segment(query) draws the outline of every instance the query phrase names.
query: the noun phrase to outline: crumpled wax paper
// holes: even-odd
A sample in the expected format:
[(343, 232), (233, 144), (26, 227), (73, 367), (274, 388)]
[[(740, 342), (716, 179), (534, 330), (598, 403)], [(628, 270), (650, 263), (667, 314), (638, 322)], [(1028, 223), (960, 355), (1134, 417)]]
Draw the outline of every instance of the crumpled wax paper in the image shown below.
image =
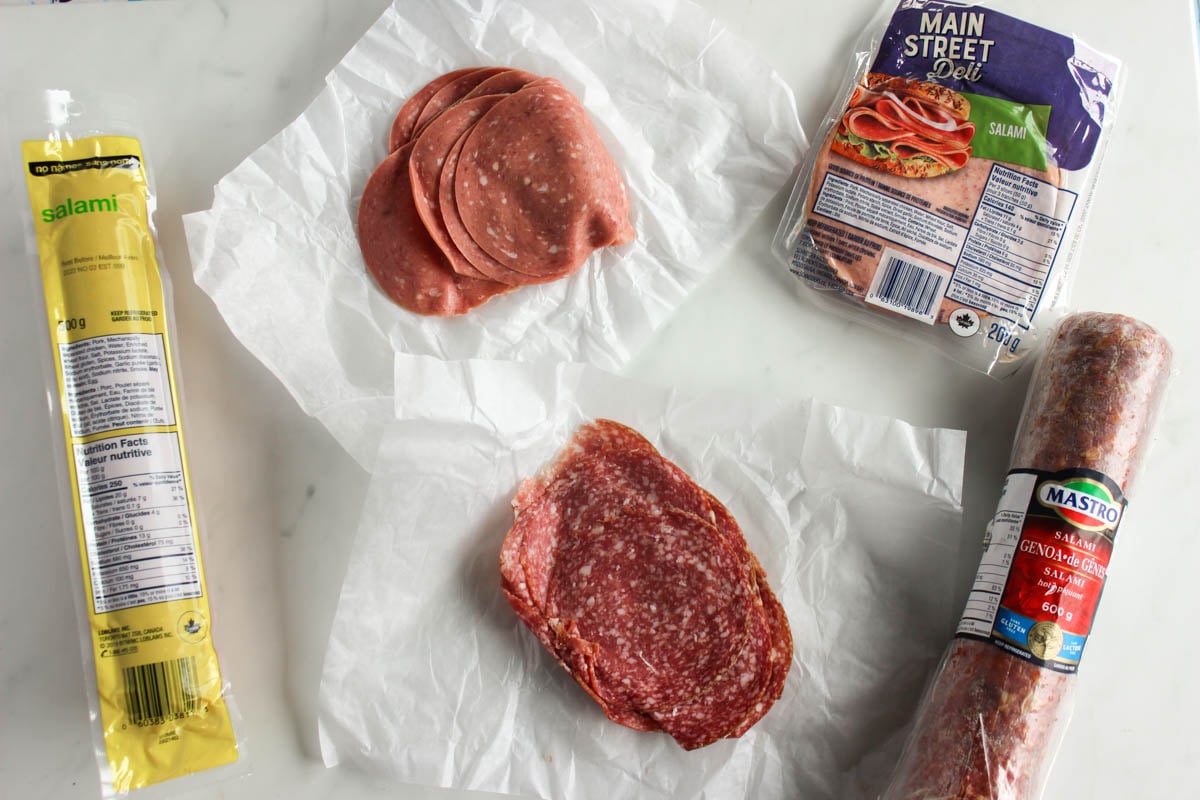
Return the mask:
[[(217, 184), (212, 209), (184, 216), (196, 282), (211, 295), (235, 335), (280, 378), (306, 412), (319, 418), (361, 463), (368, 466), (389, 413), (394, 352), (461, 358), (580, 361), (615, 370), (629, 360), (713, 266), (788, 179), (806, 144), (789, 87), (754, 51), (687, 0), (396, 0), (327, 77), (326, 87), (303, 114)], [(637, 236), (635, 243), (595, 254), (578, 274), (559, 282), (517, 290), (459, 318), (439, 319), (416, 316), (395, 306), (375, 287), (362, 262), (354, 226), (362, 186), (385, 155), (390, 122), (405, 99), (434, 77), (461, 66), (514, 66), (559, 79), (581, 98), (626, 179)]]
[[(927, 675), (952, 631), (965, 433), (922, 428), (821, 403), (724, 394), (698, 397), (637, 383), (579, 364), (522, 364), (397, 356), (395, 418), (383, 436), (328, 646), (319, 699), (320, 738), (326, 763), (350, 762), (405, 782), (569, 800), (697, 800), (846, 800), (882, 788)], [(731, 508), (789, 615), (796, 655), (782, 698), (743, 738), (685, 753), (666, 734), (640, 733), (613, 724), (520, 623), (500, 591), (498, 552), (513, 518), (510, 502), (520, 481), (541, 469), (582, 421), (604, 416), (633, 426)]]

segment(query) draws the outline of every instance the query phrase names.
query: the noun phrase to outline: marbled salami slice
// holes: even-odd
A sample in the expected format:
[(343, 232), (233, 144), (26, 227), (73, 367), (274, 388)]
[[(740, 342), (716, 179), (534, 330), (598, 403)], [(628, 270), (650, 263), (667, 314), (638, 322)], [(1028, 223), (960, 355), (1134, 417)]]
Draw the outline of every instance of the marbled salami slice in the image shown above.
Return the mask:
[(760, 603), (756, 603), (748, 618), (749, 625), (745, 643), (731, 665), (706, 685), (703, 691), (682, 703), (657, 708), (647, 713), (663, 731), (669, 734), (687, 750), (696, 749), (732, 735), (741, 736), (749, 727), (737, 732), (750, 716), (756, 721), (766, 710), (759, 700), (766, 694), (774, 676), (769, 664), (772, 650), (771, 624)]
[(358, 237), (365, 264), (373, 278), (386, 295), (400, 306), (420, 314), (442, 316), (461, 314), (512, 288), (500, 283), (462, 277), (451, 269), (421, 221), (414, 204), (408, 165), (412, 145), (406, 145), (382, 161), (365, 185), (358, 213)]
[(561, 276), (574, 272), (595, 249), (633, 240), (628, 201), (619, 171), (579, 100), (555, 80), (538, 80), (504, 99), (469, 135), (465, 141), (455, 171), (455, 193), (458, 212), (470, 236), (495, 260), (531, 275)]
[(539, 475), (523, 483), (513, 503), (517, 516), (501, 550), (502, 586), (519, 617), (613, 721), (640, 730), (664, 730), (688, 750), (743, 733), (766, 713), (780, 693), (791, 662), (791, 638), (785, 615), (738, 526), (726, 509), (634, 430), (606, 419), (582, 426), (552, 464)]
[(473, 72), (476, 68), (466, 68), (447, 73), (431, 81), (413, 95), (402, 105), (393, 122), (389, 137), (388, 152), (394, 152), (410, 140), (420, 114), (426, 105), (439, 89), (458, 78)]
[(636, 710), (662, 708), (690, 700), (724, 674), (743, 651), (751, 599), (737, 556), (717, 528), (697, 517), (671, 508), (657, 514), (628, 509), (594, 528), (564, 539), (558, 552), (547, 596), (546, 614), (551, 620), (571, 620), (581, 640), (597, 645), (593, 662), (600, 696), (608, 703)]

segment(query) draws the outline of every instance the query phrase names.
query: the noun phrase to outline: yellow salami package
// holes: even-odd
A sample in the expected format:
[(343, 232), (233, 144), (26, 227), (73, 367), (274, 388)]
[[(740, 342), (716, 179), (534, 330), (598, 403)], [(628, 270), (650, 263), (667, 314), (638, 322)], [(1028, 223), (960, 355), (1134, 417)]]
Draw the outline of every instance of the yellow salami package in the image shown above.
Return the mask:
[(21, 141), (21, 161), (48, 323), (55, 428), (62, 428), (61, 492), (72, 550), (78, 552), (79, 610), (85, 664), (93, 671), (89, 688), (97, 754), (105, 796), (120, 794), (239, 761), (239, 743), (234, 732), (230, 697), (217, 660), (184, 436), (180, 425), (169, 289), (160, 263), (152, 218), (154, 200), (140, 143), (119, 125), (97, 124), (104, 108), (83, 105), (67, 92), (57, 91), (40, 96), (44, 138)]

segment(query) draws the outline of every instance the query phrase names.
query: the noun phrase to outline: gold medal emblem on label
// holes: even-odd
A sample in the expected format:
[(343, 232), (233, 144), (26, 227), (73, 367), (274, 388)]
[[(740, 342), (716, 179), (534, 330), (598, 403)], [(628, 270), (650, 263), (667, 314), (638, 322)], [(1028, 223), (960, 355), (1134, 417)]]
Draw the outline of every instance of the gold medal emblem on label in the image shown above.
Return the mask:
[(1048, 660), (1054, 658), (1061, 650), (1064, 639), (1061, 628), (1055, 623), (1050, 621), (1041, 621), (1036, 623), (1031, 627), (1027, 639), (1028, 648), (1031, 654), (1041, 660)]

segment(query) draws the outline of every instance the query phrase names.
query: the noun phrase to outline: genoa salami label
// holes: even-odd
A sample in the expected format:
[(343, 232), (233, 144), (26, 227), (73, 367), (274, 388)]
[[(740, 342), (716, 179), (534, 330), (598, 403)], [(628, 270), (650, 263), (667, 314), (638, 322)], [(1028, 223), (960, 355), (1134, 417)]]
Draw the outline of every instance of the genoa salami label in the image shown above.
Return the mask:
[(977, 576), (957, 635), (989, 641), (1013, 655), (1046, 668), (1065, 673), (1076, 672), (1102, 594), (1117, 529), (1127, 503), (1119, 486), (1104, 474), (1087, 468), (1056, 471), (1015, 470), (1009, 473), (997, 512), (992, 522)]

